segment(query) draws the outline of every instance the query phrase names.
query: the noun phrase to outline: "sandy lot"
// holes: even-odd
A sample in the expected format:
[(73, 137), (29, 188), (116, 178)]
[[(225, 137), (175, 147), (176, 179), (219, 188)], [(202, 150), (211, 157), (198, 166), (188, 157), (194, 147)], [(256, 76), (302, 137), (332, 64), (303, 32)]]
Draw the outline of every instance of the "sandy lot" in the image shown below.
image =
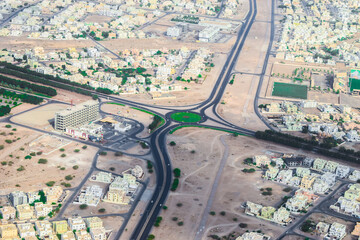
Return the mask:
[[(14, 131), (10, 128), (5, 128), (3, 123), (1, 126), (4, 133), (0, 138), (0, 144), (4, 145), (4, 149), (0, 151), (1, 161), (3, 162), (0, 168), (0, 176), (3, 176), (0, 185), (0, 194), (6, 194), (17, 189), (25, 191), (39, 190), (44, 187), (46, 182), (55, 181), (56, 186), (64, 182), (70, 183), (73, 187), (77, 185), (88, 171), (94, 155), (98, 149), (89, 146), (85, 151), (81, 148), (84, 145), (73, 142), (69, 142), (65, 145), (60, 143), (57, 145), (51, 145), (59, 139), (48, 139), (52, 144), (42, 141), (41, 135), (36, 132), (19, 127), (12, 126), (17, 129)], [(32, 156), (31, 159), (25, 159), (25, 156), (42, 151), (44, 149), (44, 154)], [(41, 164), (38, 163), (38, 159), (47, 159), (47, 164)], [(6, 139), (11, 140), (17, 140), (11, 144), (5, 143)], [(73, 180), (64, 180), (67, 175), (73, 176)], [(75, 149), (82, 149), (78, 153), (73, 152)], [(72, 167), (76, 165), (80, 167), (76, 170)], [(22, 165), (24, 169), (22, 171), (18, 170)], [(66, 149), (62, 152), (58, 147)], [(65, 154), (65, 157), (61, 157), (60, 154)], [(20, 186), (16, 187), (17, 183)]]
[(67, 108), (68, 106), (69, 105), (61, 104), (49, 104), (31, 111), (19, 115), (14, 117), (12, 120), (15, 122), (26, 125), (34, 127), (40, 127), (46, 129), (48, 129), (53, 128), (49, 121), (53, 120), (55, 116), (55, 113), (62, 110)]

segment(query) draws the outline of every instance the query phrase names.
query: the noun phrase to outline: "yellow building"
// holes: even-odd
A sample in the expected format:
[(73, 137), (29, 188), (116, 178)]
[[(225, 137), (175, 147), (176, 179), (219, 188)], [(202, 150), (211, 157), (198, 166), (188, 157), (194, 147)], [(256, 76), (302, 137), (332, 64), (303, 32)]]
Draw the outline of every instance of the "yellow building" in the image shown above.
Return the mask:
[(21, 204), (16, 206), (17, 212), (18, 216), (17, 214), (19, 220), (25, 220), (32, 219), (34, 216), (34, 212), (32, 207), (28, 204)]
[(92, 228), (99, 228), (103, 227), (103, 223), (101, 219), (98, 217), (90, 217), (85, 219), (85, 224), (86, 222), (87, 227)]
[(0, 237), (3, 239), (9, 239), (18, 238), (18, 231), (15, 225), (16, 224), (6, 224), (4, 225), (0, 225)]
[(68, 225), (67, 221), (63, 220), (64, 221), (54, 221), (53, 224), (53, 229), (56, 234), (62, 234), (68, 231)]
[(130, 198), (125, 195), (127, 194), (123, 191), (121, 190), (111, 189), (113, 190), (109, 190), (104, 200), (102, 201), (107, 202), (109, 202), (117, 204), (125, 204), (125, 205), (129, 203)]
[(303, 188), (308, 190), (312, 189), (312, 187), (316, 179), (316, 177), (312, 175), (305, 175), (302, 179), (301, 181), (300, 188)]
[(357, 222), (356, 226), (355, 226), (353, 231), (350, 233), (355, 236), (360, 236), (360, 222)]

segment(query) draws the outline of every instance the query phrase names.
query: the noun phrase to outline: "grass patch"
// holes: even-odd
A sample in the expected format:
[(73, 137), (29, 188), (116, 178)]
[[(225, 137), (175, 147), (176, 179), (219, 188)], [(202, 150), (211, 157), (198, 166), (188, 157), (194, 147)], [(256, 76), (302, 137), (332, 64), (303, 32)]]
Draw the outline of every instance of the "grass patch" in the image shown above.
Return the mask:
[(115, 105), (124, 106), (125, 108), (125, 105), (120, 103), (110, 102), (105, 103), (107, 104), (111, 104)]
[(187, 125), (182, 125), (184, 126), (180, 126), (176, 127), (169, 132), (169, 134), (173, 134), (176, 131), (183, 128), (188, 127), (193, 127), (209, 129), (213, 130), (226, 132), (235, 134), (239, 135), (248, 136), (248, 135), (240, 133), (234, 131), (221, 129), (214, 127), (203, 126)]
[(349, 84), (351, 93), (355, 88), (355, 90), (359, 90), (360, 88), (360, 80), (358, 79), (353, 78), (349, 78)]
[(187, 123), (198, 122), (202, 120), (201, 116), (195, 113), (183, 112), (179, 112), (171, 115), (171, 118), (176, 121), (181, 122)]
[(272, 96), (286, 97), (302, 99), (307, 99), (307, 86), (303, 85), (292, 84), (286, 83), (274, 82), (273, 90), (272, 92)]

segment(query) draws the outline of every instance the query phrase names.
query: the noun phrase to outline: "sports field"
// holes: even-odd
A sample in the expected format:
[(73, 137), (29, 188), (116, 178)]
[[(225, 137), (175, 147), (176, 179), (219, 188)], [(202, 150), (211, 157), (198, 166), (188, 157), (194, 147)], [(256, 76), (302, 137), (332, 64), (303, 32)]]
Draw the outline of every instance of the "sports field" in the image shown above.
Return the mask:
[(351, 93), (354, 89), (356, 90), (360, 90), (360, 81), (359, 79), (351, 78), (349, 79), (350, 89)]
[(272, 94), (273, 96), (286, 97), (292, 98), (307, 99), (307, 86), (303, 85), (293, 84), (286, 83), (274, 82), (274, 84)]
[(176, 121), (181, 122), (189, 123), (194, 122), (198, 122), (202, 120), (201, 116), (195, 113), (187, 112), (179, 112), (171, 115), (171, 118)]

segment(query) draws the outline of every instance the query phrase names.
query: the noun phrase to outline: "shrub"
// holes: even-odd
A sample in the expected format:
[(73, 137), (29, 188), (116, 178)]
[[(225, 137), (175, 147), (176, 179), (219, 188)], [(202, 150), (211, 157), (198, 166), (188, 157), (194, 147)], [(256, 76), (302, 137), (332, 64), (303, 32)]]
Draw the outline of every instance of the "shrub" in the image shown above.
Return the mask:
[(6, 128), (10, 128), (13, 127), (9, 124), (5, 125)]
[(115, 171), (115, 168), (114, 167), (110, 167), (109, 170), (114, 171)]
[(98, 212), (103, 213), (107, 210), (104, 208), (100, 208), (98, 211)]
[(115, 156), (122, 156), (124, 154), (121, 152), (117, 152), (116, 151)]
[(45, 159), (42, 158), (38, 160), (38, 164), (45, 164), (49, 161), (46, 159)]
[(240, 223), (239, 226), (241, 228), (246, 228), (247, 226), (247, 224), (245, 223)]
[(36, 155), (39, 155), (37, 156), (42, 155), (42, 152), (41, 151), (37, 152)]
[(69, 181), (73, 179), (74, 178), (70, 175), (66, 175), (68, 176), (65, 176), (65, 180), (68, 180)]
[(4, 145), (0, 145), (0, 150), (3, 150), (4, 149)]
[(8, 164), (7, 163), (6, 161), (2, 161), (1, 164), (2, 165), (4, 166)]
[(292, 189), (293, 188), (287, 187), (282, 190), (285, 192), (290, 192)]
[(13, 141), (14, 140), (6, 139), (5, 142), (9, 144), (11, 144)]
[(74, 152), (76, 153), (80, 152), (80, 149), (75, 149)]
[(209, 214), (213, 216), (215, 216), (216, 215), (215, 211), (211, 211)]
[(183, 226), (184, 223), (181, 221), (176, 224), (179, 226)]
[(59, 149), (61, 152), (64, 152), (65, 150), (66, 149), (63, 148)]
[(107, 154), (107, 152), (103, 151), (99, 153), (99, 155), (104, 156), (108, 155)]
[(82, 209), (82, 210), (87, 208), (89, 206), (86, 204), (82, 204), (78, 207), (81, 209)]
[(226, 212), (225, 211), (221, 211), (220, 214), (221, 216), (225, 216), (226, 214)]
[(50, 187), (54, 186), (55, 182), (56, 181), (50, 181), (45, 184)]
[(83, 147), (82, 145), (82, 149), (85, 149), (83, 150), (87, 149), (87, 145), (84, 145)]
[(173, 141), (171, 141), (170, 144), (170, 146), (175, 146), (177, 144)]
[(179, 219), (177, 217), (173, 217), (172, 219), (173, 221), (177, 221)]
[[(17, 167), (17, 171), (24, 171), (25, 169), (25, 167), (21, 165), (18, 169)], [(9, 165), (10, 165), (10, 164), (9, 163)]]
[(184, 205), (181, 203), (177, 203), (176, 206), (178, 207), (182, 207)]
[(17, 129), (15, 128), (13, 128), (12, 131), (17, 131)]
[(65, 170), (66, 168), (65, 167), (61, 167), (60, 170)]
[(167, 210), (168, 208), (168, 207), (164, 205), (162, 208), (164, 209), (162, 210)]
[(31, 156), (36, 156), (36, 153), (35, 152), (31, 152), (30, 155)]
[(74, 165), (72, 168), (75, 170), (76, 170), (80, 167), (78, 165)]
[(175, 177), (178, 178), (179, 178), (181, 174), (181, 170), (179, 168), (175, 168), (173, 171)]
[(59, 156), (63, 157), (66, 157), (66, 154), (62, 154)]

